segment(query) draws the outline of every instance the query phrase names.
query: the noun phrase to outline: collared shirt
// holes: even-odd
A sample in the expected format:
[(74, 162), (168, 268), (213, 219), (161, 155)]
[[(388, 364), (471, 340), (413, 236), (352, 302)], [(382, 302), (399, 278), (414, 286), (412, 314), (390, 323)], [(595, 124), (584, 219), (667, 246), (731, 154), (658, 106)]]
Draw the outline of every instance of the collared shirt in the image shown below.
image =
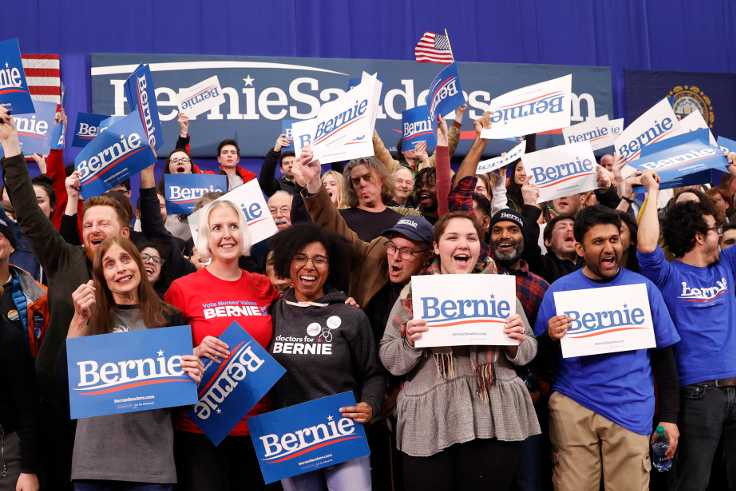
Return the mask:
[(527, 317), (531, 325), (535, 324), (539, 306), (543, 298), (545, 293), (549, 287), (549, 283), (542, 277), (530, 271), (527, 262), (520, 259), (518, 268), (512, 270), (497, 262), (497, 267), (500, 274), (507, 274), (514, 275), (516, 279), (516, 290), (517, 296), (523, 307)]

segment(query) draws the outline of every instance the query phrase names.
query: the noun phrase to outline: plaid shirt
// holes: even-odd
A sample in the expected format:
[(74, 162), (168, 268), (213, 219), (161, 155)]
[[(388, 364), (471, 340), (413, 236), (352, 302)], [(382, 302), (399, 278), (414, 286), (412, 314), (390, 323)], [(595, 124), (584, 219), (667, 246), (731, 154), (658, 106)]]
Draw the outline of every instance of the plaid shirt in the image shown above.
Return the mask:
[(517, 296), (523, 307), (532, 329), (535, 324), (539, 306), (547, 289), (549, 288), (549, 283), (540, 276), (529, 271), (528, 265), (525, 261), (520, 259), (518, 269), (511, 270), (497, 262), (498, 272), (502, 274), (510, 274), (516, 276), (516, 290)]

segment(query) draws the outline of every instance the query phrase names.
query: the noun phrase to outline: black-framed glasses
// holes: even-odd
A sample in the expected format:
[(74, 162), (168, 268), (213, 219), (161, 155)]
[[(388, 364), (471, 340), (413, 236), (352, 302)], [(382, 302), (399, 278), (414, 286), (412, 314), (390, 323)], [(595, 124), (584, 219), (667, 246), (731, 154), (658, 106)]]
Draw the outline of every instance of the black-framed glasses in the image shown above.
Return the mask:
[(316, 267), (320, 266), (324, 266), (328, 264), (328, 257), (321, 255), (309, 256), (302, 253), (298, 253), (293, 256), (293, 261), (299, 266), (305, 265), (311, 260), (313, 265)]
[(401, 259), (408, 260), (414, 259), (418, 255), (423, 253), (427, 251), (427, 249), (415, 249), (408, 247), (399, 247), (392, 242), (387, 243), (387, 254), (394, 255), (398, 254)]
[(149, 262), (157, 265), (161, 265), (163, 262), (162, 258), (153, 255), (147, 254), (143, 253), (145, 254), (141, 254), (141, 259), (143, 263)]

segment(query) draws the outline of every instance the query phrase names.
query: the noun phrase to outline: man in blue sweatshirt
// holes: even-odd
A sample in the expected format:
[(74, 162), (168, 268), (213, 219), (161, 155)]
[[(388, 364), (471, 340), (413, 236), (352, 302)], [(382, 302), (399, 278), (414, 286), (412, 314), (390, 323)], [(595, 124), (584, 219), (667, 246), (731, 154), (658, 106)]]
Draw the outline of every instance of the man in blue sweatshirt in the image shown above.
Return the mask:
[(662, 225), (665, 244), (676, 260), (668, 261), (658, 244), (660, 229), (656, 206), (659, 190), (659, 180), (654, 172), (648, 171), (641, 178), (647, 192), (638, 231), (638, 259), (642, 272), (661, 289), (681, 339), (675, 350), (681, 386), (681, 407), (678, 425), (681, 432), (679, 451), (674, 464), (672, 490), (702, 490), (707, 488), (716, 450), (721, 440), (730, 488), (736, 490), (736, 295), (734, 288), (736, 261), (736, 247), (721, 251), (719, 245), (719, 227), (715, 220), (716, 212), (708, 202), (686, 202), (675, 205), (664, 218)]

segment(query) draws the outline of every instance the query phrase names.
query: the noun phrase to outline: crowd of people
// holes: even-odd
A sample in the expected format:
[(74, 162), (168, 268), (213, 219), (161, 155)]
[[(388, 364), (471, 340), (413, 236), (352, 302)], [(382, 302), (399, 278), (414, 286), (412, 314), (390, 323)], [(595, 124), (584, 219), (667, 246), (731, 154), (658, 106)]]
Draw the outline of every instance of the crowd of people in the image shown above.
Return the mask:
[[(295, 156), (285, 135), (277, 135), (257, 176), (241, 166), (238, 142), (224, 139), (217, 147), (217, 170), (206, 170), (192, 161), (188, 119), (179, 116), (180, 135), (162, 173), (225, 174), (229, 190), (257, 178), (279, 233), (253, 245), (242, 209), (216, 193), (206, 193), (197, 204), (202, 220), (194, 242), (185, 216), (167, 214), (162, 181), (157, 183), (153, 164), (140, 173), (140, 197), (131, 204), (130, 182), (81, 202), (79, 177), (58, 149), (34, 158), (42, 174), (32, 180), (10, 115), (0, 106), (0, 137), (4, 195), (0, 218), (0, 362), (7, 391), (0, 392), (0, 490), (216, 490), (271, 489), (300, 490), (586, 490), (707, 489), (736, 489), (736, 262), (736, 177), (736, 154), (728, 154), (720, 182), (663, 191), (655, 171), (624, 175), (624, 162), (610, 154), (599, 156), (596, 190), (539, 203), (539, 189), (528, 179), (522, 159), (489, 174), (475, 174), (487, 143), (479, 134), (491, 125), (489, 112), (471, 123), (477, 136), (454, 173), (451, 166), (466, 109), (459, 107), (451, 124), (439, 117), (434, 152), (421, 145), (391, 153), (376, 132), (373, 138), (374, 155), (323, 167), (308, 147)], [(70, 420), (65, 339), (184, 324), (192, 325), (192, 353), (183, 357), (182, 368), (197, 383), (203, 375), (202, 359), (227, 359), (230, 347), (218, 337), (236, 320), (287, 370), (271, 391), (215, 447), (182, 408)], [(249, 416), (349, 390), (358, 403), (341, 409), (343, 416), (365, 425), (372, 455), (265, 486), (248, 432)], [(502, 329), (517, 345), (418, 348), (415, 344), (429, 328), (412, 310), (412, 275), (512, 274), (516, 287), (516, 303)], [(656, 348), (562, 358), (560, 343), (573, 322), (557, 312), (554, 293), (643, 283), (654, 327)], [(654, 478), (649, 447), (657, 426), (666, 434), (672, 470)], [(210, 304), (254, 307), (204, 312)], [(527, 153), (535, 149), (535, 135), (527, 135)]]

